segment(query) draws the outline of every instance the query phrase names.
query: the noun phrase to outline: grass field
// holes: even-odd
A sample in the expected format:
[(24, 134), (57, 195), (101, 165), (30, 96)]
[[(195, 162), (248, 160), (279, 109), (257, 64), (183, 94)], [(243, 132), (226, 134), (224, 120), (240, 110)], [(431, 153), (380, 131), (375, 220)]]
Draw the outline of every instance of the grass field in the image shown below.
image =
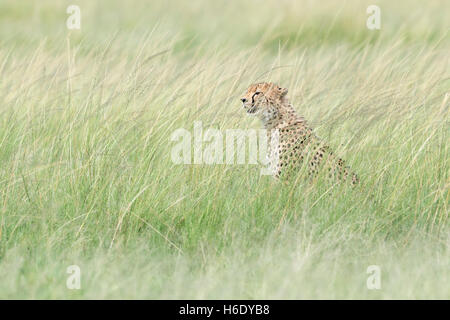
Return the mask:
[[(53, 299), (105, 298), (202, 299), (303, 299), (310, 298), (375, 299), (450, 299), (449, 151), (450, 89), (450, 1), (265, 1), (119, 1), (71, 1), (81, 8), (81, 30), (67, 30), (67, 1), (2, 0), (0, 10), (0, 298)], [(296, 109), (359, 175), (363, 183), (356, 189), (300, 179), (297, 184), (280, 184), (268, 176), (261, 176), (257, 165), (176, 165), (171, 160), (171, 134), (180, 127), (192, 131), (194, 121), (202, 121), (204, 128), (231, 129), (260, 128), (260, 122), (244, 115), (239, 99), (248, 84), (260, 81), (273, 81), (289, 89), (289, 96)], [(381, 8), (381, 30), (368, 30), (366, 8), (373, 3)], [(66, 285), (68, 266), (77, 264), (81, 271), (81, 289), (71, 291)], [(366, 284), (369, 265), (380, 266), (382, 288), (370, 291)]]

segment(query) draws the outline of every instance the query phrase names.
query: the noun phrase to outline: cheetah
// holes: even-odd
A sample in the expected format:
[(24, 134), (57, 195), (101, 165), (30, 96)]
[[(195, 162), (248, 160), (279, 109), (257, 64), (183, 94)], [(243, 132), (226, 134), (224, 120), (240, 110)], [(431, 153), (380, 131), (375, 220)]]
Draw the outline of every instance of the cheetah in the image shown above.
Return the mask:
[(353, 186), (359, 183), (358, 176), (347, 167), (342, 159), (334, 155), (330, 147), (318, 138), (303, 117), (299, 116), (287, 98), (288, 90), (280, 87), (273, 83), (264, 82), (251, 85), (241, 99), (243, 106), (248, 115), (258, 116), (267, 132), (269, 144), (268, 149), (268, 156), (272, 174), (277, 179), (288, 177), (293, 171), (298, 170), (301, 166), (306, 165), (310, 176), (317, 175), (321, 169), (327, 170), (328, 177), (340, 181), (349, 181)]

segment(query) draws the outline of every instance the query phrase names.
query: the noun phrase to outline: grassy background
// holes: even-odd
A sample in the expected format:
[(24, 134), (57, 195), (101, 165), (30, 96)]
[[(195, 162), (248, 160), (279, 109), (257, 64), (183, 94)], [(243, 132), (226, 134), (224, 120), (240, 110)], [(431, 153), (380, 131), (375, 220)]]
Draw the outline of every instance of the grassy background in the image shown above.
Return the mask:
[[(449, 209), (450, 3), (446, 1), (326, 1), (224, 1), (71, 1), (81, 7), (81, 30), (66, 30), (66, 1), (3, 1), (0, 7), (0, 298), (264, 298), (283, 299), (314, 298), (450, 298), (450, 246)], [(331, 189), (319, 181), (282, 185), (263, 175), (255, 165), (174, 165), (170, 159), (172, 132), (180, 127), (192, 130), (193, 121), (202, 121), (205, 128), (233, 129), (260, 128), (258, 121), (245, 116), (237, 99), (251, 82), (272, 80), (289, 89), (289, 95), (296, 108), (361, 176), (362, 186), (353, 190), (341, 185)], [(381, 6), (381, 31), (371, 31), (366, 28), (366, 7), (372, 3)], [(66, 289), (66, 267), (76, 264), (82, 269), (81, 290)], [(367, 290), (367, 266), (378, 265), (381, 269), (381, 290)]]

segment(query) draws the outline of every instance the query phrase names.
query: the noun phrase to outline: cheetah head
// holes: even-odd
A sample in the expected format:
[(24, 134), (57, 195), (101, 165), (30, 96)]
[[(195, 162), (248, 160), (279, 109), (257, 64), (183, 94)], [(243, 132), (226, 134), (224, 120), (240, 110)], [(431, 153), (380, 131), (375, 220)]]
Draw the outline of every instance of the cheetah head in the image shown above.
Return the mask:
[(283, 103), (288, 90), (280, 87), (272, 83), (258, 83), (250, 86), (242, 98), (240, 99), (247, 114), (258, 116), (263, 122), (271, 121), (269, 120), (276, 118), (279, 112), (279, 106)]

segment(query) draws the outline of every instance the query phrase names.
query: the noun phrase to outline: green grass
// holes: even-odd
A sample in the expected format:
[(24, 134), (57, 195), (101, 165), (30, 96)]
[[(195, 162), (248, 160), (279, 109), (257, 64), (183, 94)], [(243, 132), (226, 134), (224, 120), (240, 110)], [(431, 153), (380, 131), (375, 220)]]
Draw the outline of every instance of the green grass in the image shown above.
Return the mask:
[[(401, 298), (450, 299), (449, 152), (450, 87), (449, 38), (450, 7), (448, 1), (377, 1), (382, 13), (381, 31), (368, 31), (365, 25), (367, 1), (326, 1), (322, 6), (312, 1), (269, 1), (264, 5), (255, 5), (255, 1), (127, 1), (76, 1), (82, 12), (81, 30), (66, 30), (66, 3), (59, 1), (6, 1), (0, 3), (0, 298), (153, 298), (294, 299), (313, 298), (372, 299)], [(259, 128), (261, 124), (244, 114), (238, 99), (246, 87), (255, 81), (274, 81), (289, 89), (289, 97), (297, 109), (361, 177), (361, 186), (354, 189), (299, 178), (295, 184), (283, 185), (261, 174), (256, 165), (177, 165), (171, 162), (171, 133), (180, 127), (192, 130), (194, 121), (202, 121), (204, 128), (234, 129)], [(381, 267), (381, 290), (366, 289), (366, 268), (372, 264)], [(81, 290), (66, 289), (67, 267), (74, 264), (81, 267)]]

